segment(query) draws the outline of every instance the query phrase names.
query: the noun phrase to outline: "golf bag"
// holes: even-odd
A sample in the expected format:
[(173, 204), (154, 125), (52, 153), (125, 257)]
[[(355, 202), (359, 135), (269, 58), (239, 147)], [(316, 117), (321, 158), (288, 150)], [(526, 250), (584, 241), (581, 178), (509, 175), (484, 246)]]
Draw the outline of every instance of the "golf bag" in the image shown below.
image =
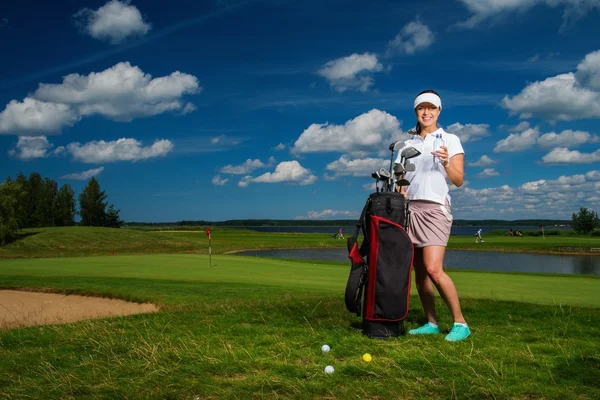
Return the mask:
[[(414, 252), (413, 245), (406, 231), (408, 219), (407, 201), (402, 194), (389, 191), (370, 194), (357, 223), (354, 235), (347, 240), (349, 255), (352, 264), (345, 292), (345, 303), (349, 311), (363, 317), (362, 326), (363, 334), (373, 338), (381, 338), (394, 337), (404, 333), (404, 320), (408, 314), (410, 294), (412, 265)], [(365, 238), (359, 249), (358, 236), (361, 229)]]

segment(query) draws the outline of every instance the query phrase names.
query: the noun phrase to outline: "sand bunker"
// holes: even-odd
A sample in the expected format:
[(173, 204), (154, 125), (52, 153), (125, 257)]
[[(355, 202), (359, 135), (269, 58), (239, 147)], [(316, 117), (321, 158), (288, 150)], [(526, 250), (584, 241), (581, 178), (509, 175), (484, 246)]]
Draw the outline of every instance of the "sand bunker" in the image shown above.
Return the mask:
[(158, 311), (158, 307), (152, 304), (141, 304), (128, 302), (121, 300), (73, 295), (67, 295), (9, 290), (0, 290), (0, 329), (8, 329), (20, 327), (40, 325), (68, 323), (88, 319), (128, 315), (140, 313), (149, 313)]

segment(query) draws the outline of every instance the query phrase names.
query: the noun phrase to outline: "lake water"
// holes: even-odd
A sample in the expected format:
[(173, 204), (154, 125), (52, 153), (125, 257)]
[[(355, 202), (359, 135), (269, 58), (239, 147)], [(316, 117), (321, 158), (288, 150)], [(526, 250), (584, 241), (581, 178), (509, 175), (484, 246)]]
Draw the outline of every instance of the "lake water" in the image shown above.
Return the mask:
[[(589, 275), (600, 275), (600, 256), (582, 255), (552, 255), (519, 253), (447, 250), (444, 264), (446, 269), (464, 269), (486, 271), (539, 273)], [(248, 251), (237, 253), (241, 255), (276, 258), (311, 260), (338, 261), (346, 262), (350, 265), (347, 249), (288, 249), (286, 250), (266, 250)]]
[[(260, 232), (268, 232), (272, 233), (276, 232), (285, 233), (317, 233), (336, 234), (339, 230), (341, 226), (330, 226), (326, 227), (320, 226), (259, 226), (255, 227), (236, 227), (242, 229), (248, 229)], [(508, 232), (511, 227), (513, 230), (530, 231), (538, 231), (541, 229), (537, 226), (497, 226), (493, 227), (481, 226), (453, 226), (451, 229), (451, 235), (470, 236), (474, 236), (478, 229), (482, 229), (483, 236), (486, 232), (499, 230)], [(573, 229), (569, 226), (545, 226), (543, 230), (568, 230)], [(350, 235), (354, 232), (355, 226), (342, 226), (343, 232), (346, 236)]]

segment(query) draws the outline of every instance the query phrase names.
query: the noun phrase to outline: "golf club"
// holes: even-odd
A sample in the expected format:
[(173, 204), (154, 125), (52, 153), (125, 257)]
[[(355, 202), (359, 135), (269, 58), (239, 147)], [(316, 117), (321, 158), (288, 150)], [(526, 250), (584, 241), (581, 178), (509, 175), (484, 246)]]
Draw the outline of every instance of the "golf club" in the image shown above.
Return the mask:
[(390, 172), (386, 169), (382, 167), (378, 172), (381, 177), (383, 182), (384, 182), (385, 190), (390, 192), (391, 188), (391, 176)]
[(392, 168), (392, 164), (394, 159), (395, 150), (396, 151), (402, 148), (405, 144), (408, 139), (407, 137), (406, 139), (402, 139), (397, 141), (390, 144), (389, 149), (391, 152), (390, 166), (389, 171), (391, 175)]

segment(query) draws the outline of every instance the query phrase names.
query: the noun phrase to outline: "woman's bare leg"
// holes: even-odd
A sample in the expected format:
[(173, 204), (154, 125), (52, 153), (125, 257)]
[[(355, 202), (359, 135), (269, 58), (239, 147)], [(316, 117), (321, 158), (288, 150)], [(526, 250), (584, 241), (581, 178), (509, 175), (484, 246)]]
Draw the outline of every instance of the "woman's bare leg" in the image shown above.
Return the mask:
[(414, 256), (413, 265), (415, 272), (415, 282), (425, 314), (429, 322), (437, 324), (437, 319), (435, 305), (435, 289), (433, 283), (428, 274), (423, 261), (423, 248), (414, 248)]

